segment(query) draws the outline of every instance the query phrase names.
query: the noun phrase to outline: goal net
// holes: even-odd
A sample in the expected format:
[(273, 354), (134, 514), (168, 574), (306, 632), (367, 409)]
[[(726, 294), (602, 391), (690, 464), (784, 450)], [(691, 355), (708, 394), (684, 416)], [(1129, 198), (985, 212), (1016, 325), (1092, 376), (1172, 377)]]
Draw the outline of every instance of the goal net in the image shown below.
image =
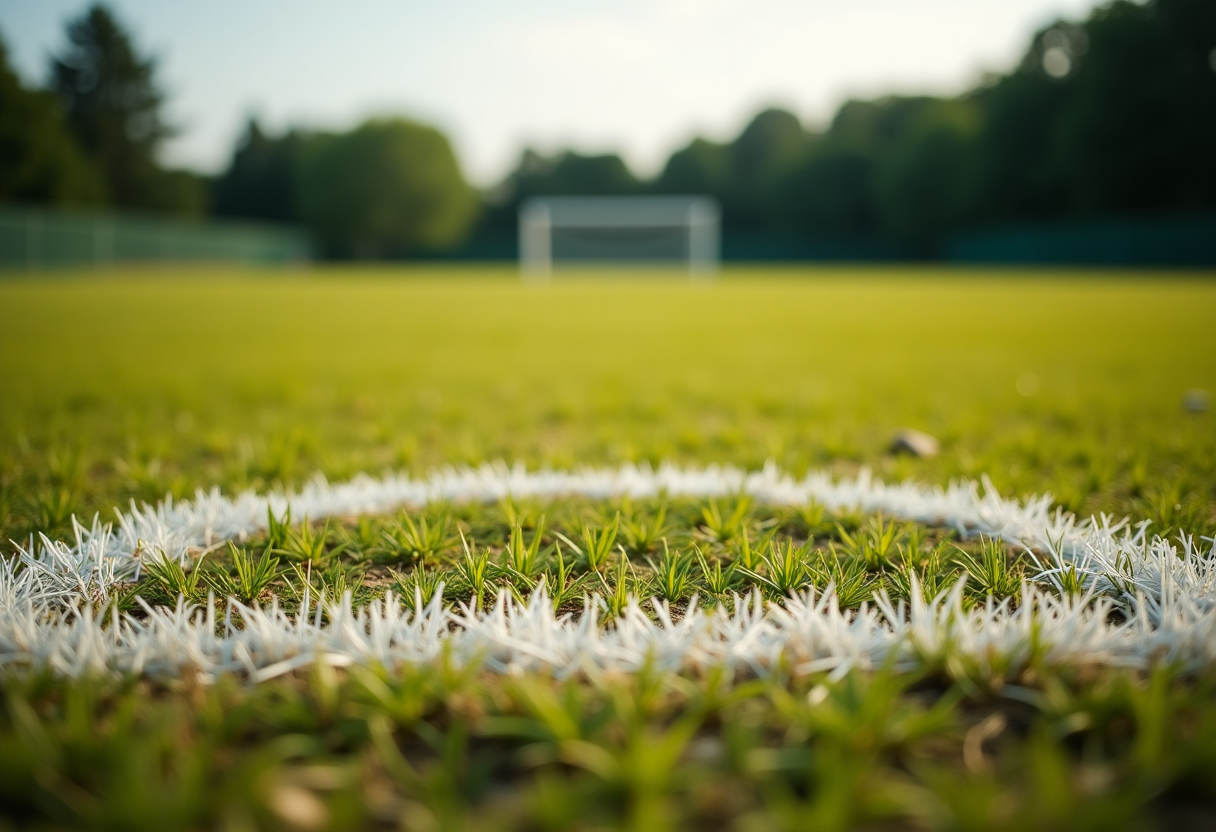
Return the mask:
[(519, 214), (520, 253), (521, 270), (526, 277), (545, 278), (559, 265), (682, 265), (692, 276), (710, 276), (716, 271), (719, 257), (719, 208), (712, 198), (697, 196), (656, 196), (652, 197), (539, 197), (524, 202)]

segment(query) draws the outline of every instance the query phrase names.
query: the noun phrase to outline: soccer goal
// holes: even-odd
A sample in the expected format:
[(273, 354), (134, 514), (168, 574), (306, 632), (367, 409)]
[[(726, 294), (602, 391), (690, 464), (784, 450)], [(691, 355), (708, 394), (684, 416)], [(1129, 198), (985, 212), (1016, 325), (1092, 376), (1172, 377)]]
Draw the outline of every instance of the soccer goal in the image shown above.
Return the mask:
[(651, 197), (538, 197), (526, 201), (519, 212), (520, 257), (521, 271), (526, 278), (546, 279), (558, 265), (619, 266), (630, 265), (641, 266), (682, 264), (693, 277), (707, 277), (716, 273), (719, 256), (719, 208), (713, 199), (700, 196), (659, 196)]

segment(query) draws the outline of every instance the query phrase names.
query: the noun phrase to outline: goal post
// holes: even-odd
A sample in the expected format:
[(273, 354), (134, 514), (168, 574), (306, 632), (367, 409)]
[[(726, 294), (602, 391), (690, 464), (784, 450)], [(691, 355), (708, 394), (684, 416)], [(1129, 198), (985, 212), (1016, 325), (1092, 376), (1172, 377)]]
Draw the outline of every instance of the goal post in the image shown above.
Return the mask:
[(519, 210), (519, 246), (521, 271), (525, 278), (547, 279), (557, 266), (565, 264), (603, 266), (681, 264), (692, 277), (710, 277), (718, 270), (720, 211), (714, 199), (702, 196), (656, 196), (648, 197), (535, 197), (525, 202)]

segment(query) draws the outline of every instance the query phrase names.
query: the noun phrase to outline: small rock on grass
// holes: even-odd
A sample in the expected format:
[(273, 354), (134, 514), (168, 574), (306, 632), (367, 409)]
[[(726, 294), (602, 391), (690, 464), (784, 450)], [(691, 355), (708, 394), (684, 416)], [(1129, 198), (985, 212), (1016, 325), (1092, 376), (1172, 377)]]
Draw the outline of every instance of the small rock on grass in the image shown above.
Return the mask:
[(890, 445), (890, 451), (895, 454), (908, 454), (922, 458), (936, 456), (940, 450), (940, 443), (938, 439), (926, 433), (912, 429), (902, 429), (895, 434)]
[(1195, 413), (1200, 413), (1208, 411), (1211, 406), (1211, 395), (1207, 390), (1199, 388), (1193, 388), (1186, 391), (1183, 398), (1183, 406), (1187, 411)]

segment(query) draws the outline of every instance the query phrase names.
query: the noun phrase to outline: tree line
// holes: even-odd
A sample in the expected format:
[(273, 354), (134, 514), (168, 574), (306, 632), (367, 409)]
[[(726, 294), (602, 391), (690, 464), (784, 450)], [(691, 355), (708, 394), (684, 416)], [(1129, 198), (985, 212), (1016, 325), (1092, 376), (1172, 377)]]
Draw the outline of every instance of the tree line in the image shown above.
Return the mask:
[(308, 227), (325, 253), (342, 257), (389, 257), (445, 251), (513, 233), (519, 203), (535, 195), (710, 194), (722, 204), (725, 233), (832, 239), (884, 240), (931, 257), (951, 235), (973, 228), (1013, 223), (1211, 211), (1216, 208), (1216, 8), (1211, 0), (1117, 1), (1095, 8), (1083, 22), (1059, 21), (1036, 32), (1017, 65), (956, 97), (898, 96), (844, 103), (824, 129), (809, 129), (793, 113), (773, 108), (760, 113), (730, 142), (697, 139), (672, 153), (656, 178), (639, 179), (618, 155), (541, 154), (525, 149), (515, 169), (496, 187), (480, 195), (466, 183), (449, 142), (437, 129), (402, 118), (373, 119), (343, 134), (292, 129), (273, 136), (250, 120), (224, 173), (211, 178), (165, 169), (155, 162), (160, 146), (170, 135), (152, 61), (141, 57), (110, 11), (98, 4), (68, 26), (68, 45), (51, 63), (47, 90), (26, 89), (11, 69), (0, 43), (0, 151), (8, 161), (0, 172), (0, 198), (66, 205), (97, 205), (297, 223)]

